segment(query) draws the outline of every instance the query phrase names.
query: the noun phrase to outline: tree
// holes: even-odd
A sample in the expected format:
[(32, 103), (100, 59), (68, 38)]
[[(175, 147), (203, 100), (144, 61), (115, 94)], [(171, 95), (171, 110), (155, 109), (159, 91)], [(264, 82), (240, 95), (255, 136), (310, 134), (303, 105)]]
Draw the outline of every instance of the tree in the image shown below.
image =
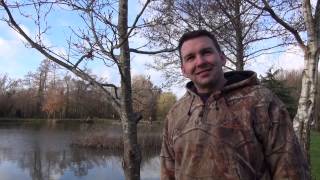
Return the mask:
[(45, 90), (46, 92), (49, 71), (51, 70), (51, 66), (50, 61), (46, 59), (42, 61), (37, 71), (33, 76), (34, 76), (35, 87), (37, 87), (37, 99), (36, 112), (39, 116), (41, 111), (42, 107), (44, 104), (44, 96)]
[(14, 106), (14, 102), (13, 100), (14, 96), (16, 93), (19, 82), (19, 81), (9, 78), (7, 74), (3, 75), (0, 74), (0, 117), (8, 117), (12, 111)]
[(137, 75), (132, 78), (132, 90), (134, 110), (137, 112), (141, 112), (144, 119), (145, 120), (150, 122), (155, 121), (157, 108), (156, 106), (158, 97), (160, 93), (160, 89), (153, 85), (153, 84), (149, 78), (142, 75)]
[(300, 96), (296, 115), (293, 121), (293, 125), (298, 138), (306, 153), (310, 163), (310, 156), (309, 152), (310, 142), (310, 127), (315, 115), (315, 109), (317, 89), (319, 56), (320, 48), (320, 1), (315, 1), (315, 6), (313, 7), (310, 0), (278, 1), (260, 0), (258, 1), (246, 0), (259, 9), (263, 10), (269, 14), (272, 19), (282, 27), (282, 31), (286, 32), (283, 37), (286, 40), (292, 40), (300, 47), (304, 54), (304, 68), (302, 74), (302, 83)]
[[(133, 111), (132, 100), (130, 52), (151, 54), (163, 52), (168, 50), (161, 50), (153, 52), (146, 52), (140, 49), (129, 47), (129, 41), (136, 33), (137, 28), (143, 27), (148, 24), (139, 24), (139, 20), (141, 16), (150, 2), (150, 0), (146, 0), (141, 10), (134, 19), (130, 27), (128, 24), (128, 0), (110, 1), (102, 1), (97, 0), (81, 1), (61, 0), (57, 1), (41, 0), (32, 0), (21, 2), (20, 1), (10, 4), (6, 0), (1, 0), (0, 4), (6, 16), (2, 18), (9, 26), (23, 37), (30, 47), (34, 48), (47, 58), (72, 72), (90, 84), (99, 88), (104, 92), (105, 97), (110, 103), (120, 116), (123, 132), (123, 143), (124, 149), (123, 166), (126, 179), (140, 179), (140, 169), (141, 155), (139, 146), (137, 140), (137, 123), (143, 117)], [(48, 46), (43, 39), (49, 30), (47, 18), (53, 10), (58, 8), (66, 10), (77, 14), (83, 21), (80, 26), (72, 29), (73, 35), (68, 38), (68, 46), (64, 54), (52, 47)], [(120, 78), (120, 94), (115, 93), (111, 93), (107, 87), (112, 87), (116, 93), (118, 87), (105, 81), (100, 81), (91, 74), (85, 71), (85, 64), (91, 62), (96, 62), (100, 59), (107, 66), (118, 70)], [(20, 13), (20, 17), (31, 18), (37, 26), (37, 32), (35, 38), (27, 34), (16, 20), (12, 11), (15, 10)], [(31, 11), (30, 7), (33, 7), (35, 14), (27, 14)], [(28, 11), (23, 11), (24, 7), (29, 7)]]
[(157, 116), (159, 120), (164, 120), (166, 115), (177, 100), (176, 96), (171, 92), (165, 92), (160, 94), (157, 105)]
[(42, 107), (42, 110), (47, 113), (47, 118), (50, 119), (50, 118), (54, 119), (56, 118), (56, 114), (59, 113), (59, 117), (60, 119), (62, 118), (62, 114), (64, 103), (64, 94), (63, 89), (55, 88), (50, 88), (47, 93), (46, 96), (45, 100)]

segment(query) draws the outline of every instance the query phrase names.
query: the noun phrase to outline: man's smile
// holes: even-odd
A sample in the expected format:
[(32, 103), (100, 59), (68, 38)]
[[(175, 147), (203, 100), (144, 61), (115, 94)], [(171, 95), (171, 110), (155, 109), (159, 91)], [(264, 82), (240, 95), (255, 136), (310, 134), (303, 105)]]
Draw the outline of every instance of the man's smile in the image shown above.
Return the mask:
[(212, 69), (213, 68), (205, 68), (207, 69), (199, 70), (194, 74), (199, 75), (200, 75), (209, 73)]

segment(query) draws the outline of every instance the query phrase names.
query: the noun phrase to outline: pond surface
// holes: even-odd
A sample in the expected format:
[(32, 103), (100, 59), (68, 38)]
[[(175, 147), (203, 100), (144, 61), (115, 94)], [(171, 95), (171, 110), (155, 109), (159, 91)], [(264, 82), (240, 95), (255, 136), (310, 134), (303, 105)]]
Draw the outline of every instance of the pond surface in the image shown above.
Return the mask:
[[(118, 152), (111, 152), (103, 149), (81, 148), (70, 145), (76, 138), (80, 137), (90, 129), (87, 124), (73, 123), (50, 125), (45, 124), (41, 125), (35, 125), (32, 123), (0, 123), (0, 180), (81, 180), (124, 180), (124, 175), (121, 163), (122, 159)], [(148, 180), (159, 180), (159, 157), (158, 152), (148, 152), (147, 156), (143, 156), (143, 160), (141, 166), (141, 179)], [(103, 124), (97, 126), (102, 127), (107, 131), (116, 135), (120, 134), (121, 130), (119, 126)]]

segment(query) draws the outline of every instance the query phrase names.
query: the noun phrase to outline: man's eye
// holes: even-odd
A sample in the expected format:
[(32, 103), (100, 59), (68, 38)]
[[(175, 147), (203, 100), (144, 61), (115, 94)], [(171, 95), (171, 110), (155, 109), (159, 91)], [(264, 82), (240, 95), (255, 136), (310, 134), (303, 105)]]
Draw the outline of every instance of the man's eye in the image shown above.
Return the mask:
[(185, 58), (185, 60), (186, 62), (191, 61), (194, 59), (194, 56), (189, 56)]
[(214, 52), (210, 51), (205, 51), (201, 54), (206, 55), (210, 55)]

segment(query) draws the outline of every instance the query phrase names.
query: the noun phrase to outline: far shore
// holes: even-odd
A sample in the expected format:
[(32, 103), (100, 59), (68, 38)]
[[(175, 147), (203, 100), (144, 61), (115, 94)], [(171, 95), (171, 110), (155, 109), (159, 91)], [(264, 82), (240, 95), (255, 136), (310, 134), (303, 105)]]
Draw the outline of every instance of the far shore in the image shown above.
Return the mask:
[[(102, 123), (119, 124), (120, 126), (121, 122), (119, 119), (113, 119), (95, 118), (86, 119), (84, 118), (76, 118), (56, 119), (38, 118), (24, 118), (0, 117), (0, 122), (39, 122), (37, 123), (46, 122), (65, 123), (71, 122), (88, 123)], [(150, 125), (150, 124), (157, 125), (161, 125), (162, 123), (162, 121), (152, 121), (152, 123), (149, 122), (151, 121), (145, 121), (141, 120), (139, 123), (139, 124)]]

